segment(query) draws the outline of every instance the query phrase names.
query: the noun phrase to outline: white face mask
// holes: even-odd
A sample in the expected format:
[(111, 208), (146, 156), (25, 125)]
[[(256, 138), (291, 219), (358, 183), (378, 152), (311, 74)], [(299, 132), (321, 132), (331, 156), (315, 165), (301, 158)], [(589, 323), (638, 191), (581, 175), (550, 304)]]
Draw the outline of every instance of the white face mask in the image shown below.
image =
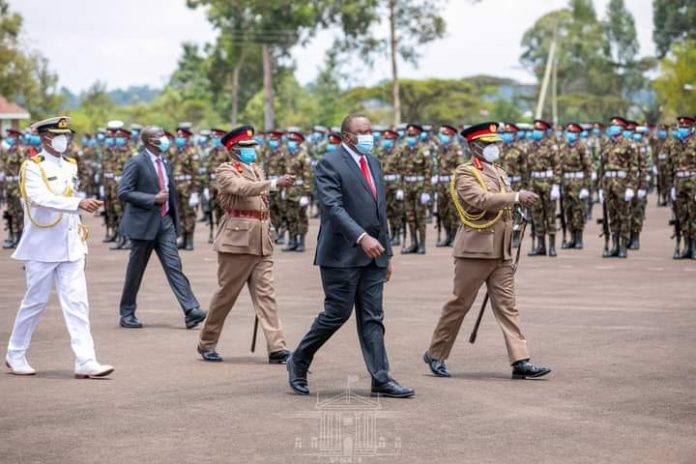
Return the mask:
[(500, 154), (499, 147), (495, 144), (489, 144), (483, 149), (482, 153), (484, 158), (487, 162), (492, 163), (498, 160)]
[(51, 146), (55, 151), (59, 153), (63, 153), (67, 150), (68, 144), (68, 137), (65, 135), (56, 135), (51, 141)]

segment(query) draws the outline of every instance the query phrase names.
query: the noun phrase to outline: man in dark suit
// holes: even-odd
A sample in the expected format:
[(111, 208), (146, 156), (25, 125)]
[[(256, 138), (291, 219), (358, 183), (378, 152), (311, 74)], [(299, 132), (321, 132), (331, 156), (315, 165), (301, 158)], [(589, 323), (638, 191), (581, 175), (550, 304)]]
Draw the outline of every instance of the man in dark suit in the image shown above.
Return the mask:
[(120, 305), (120, 326), (126, 328), (141, 328), (142, 325), (135, 316), (137, 294), (149, 259), (153, 249), (157, 254), (170, 285), (185, 314), (185, 324), (188, 329), (194, 328), (206, 318), (206, 312), (202, 310), (191, 289), (189, 281), (183, 273), (177, 245), (177, 237), (180, 233), (176, 191), (169, 163), (160, 155), (166, 152), (170, 142), (162, 128), (151, 126), (142, 130), (141, 137), (144, 147), (142, 151), (127, 162), (119, 184), (118, 193), (119, 198), (125, 205), (125, 211), (119, 227), (120, 234), (129, 237), (132, 243)]
[(383, 286), (391, 276), (390, 260), (392, 253), (388, 232), (383, 174), (380, 164), (371, 154), (374, 144), (371, 123), (364, 115), (350, 114), (344, 119), (341, 129), (343, 142), (339, 150), (327, 154), (316, 167), (316, 183), (321, 212), (321, 222), (314, 264), (319, 266), (325, 295), (324, 310), (316, 318), (310, 330), (301, 341), (287, 363), (290, 387), (298, 394), (308, 395), (307, 371), (316, 352), (349, 318), (355, 305), (359, 340), (367, 368), (372, 378), (372, 394), (400, 398), (414, 396), (414, 389), (402, 386), (389, 375), (389, 367), (384, 341), (383, 310), (382, 306)]

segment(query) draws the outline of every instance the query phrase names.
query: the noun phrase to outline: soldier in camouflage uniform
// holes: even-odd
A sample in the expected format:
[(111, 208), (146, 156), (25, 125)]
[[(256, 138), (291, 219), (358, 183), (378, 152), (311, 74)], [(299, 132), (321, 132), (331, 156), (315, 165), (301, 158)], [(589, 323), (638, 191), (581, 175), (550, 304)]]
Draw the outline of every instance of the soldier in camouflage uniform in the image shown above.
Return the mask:
[(214, 222), (208, 224), (211, 229), (222, 220), (224, 213), (217, 200), (219, 193), (217, 189), (216, 174), (216, 169), (223, 163), (229, 161), (229, 156), (226, 149), (221, 143), (221, 137), (225, 135), (225, 131), (221, 129), (213, 128), (210, 135), (210, 144), (206, 159), (208, 183), (210, 190), (210, 201), (212, 212), (208, 220)]
[(430, 194), (432, 187), (432, 166), (431, 153), (427, 145), (421, 142), (422, 127), (415, 124), (409, 124), (406, 129), (405, 143), (401, 144), (398, 156), (401, 158), (402, 180), (406, 218), (411, 241), (409, 246), (404, 245), (401, 251), (404, 254), (418, 253), (425, 254), (427, 208), (431, 198)]
[(602, 145), (600, 175), (601, 179), (600, 200), (606, 202), (610, 230), (612, 241), (612, 248), (603, 252), (603, 257), (612, 257), (627, 258), (627, 247), (630, 236), (631, 218), (631, 202), (639, 185), (638, 155), (633, 141), (625, 138), (624, 133), (628, 125), (627, 121), (620, 117), (613, 117), (607, 131), (608, 140)]
[[(276, 180), (281, 176), (286, 173), (285, 162), (285, 148), (283, 147), (282, 140), (284, 133), (279, 131), (271, 131), (266, 134), (267, 140), (267, 145), (260, 151), (261, 158), (267, 180)], [(270, 204), (269, 209), (272, 223), (276, 236), (275, 243), (280, 244), (284, 243), (285, 232), (287, 229), (287, 220), (285, 212), (283, 208), (284, 205), (281, 197), (282, 192), (276, 190), (269, 192), (269, 200)]]
[(670, 188), (673, 183), (670, 171), (670, 162), (668, 158), (670, 143), (670, 139), (667, 138), (668, 134), (666, 125), (661, 124), (656, 129), (655, 133), (651, 139), (651, 150), (653, 158), (653, 172), (657, 179), (656, 185), (658, 196), (658, 206), (667, 206), (670, 199)]
[(179, 204), (178, 209), (181, 220), (182, 238), (178, 248), (190, 251), (194, 249), (194, 234), (196, 223), (196, 208), (199, 203), (198, 187), (199, 155), (191, 140), (192, 134), (190, 123), (182, 123), (177, 127), (174, 141), (173, 170), (173, 179), (176, 186)]
[[(115, 199), (114, 204), (115, 222), (115, 226), (117, 230), (124, 212), (123, 204), (118, 197), (118, 185), (126, 163), (133, 154), (131, 132), (121, 127), (114, 131), (113, 144), (111, 151), (111, 155), (114, 160), (114, 181), (113, 186), (116, 190), (113, 193)], [(117, 242), (114, 246), (109, 248), (113, 250), (128, 250), (132, 247), (129, 238), (119, 235)]]
[[(521, 134), (518, 126), (512, 123), (507, 123), (502, 126), (500, 134), (503, 143), (500, 152), (500, 167), (507, 173), (509, 186), (514, 191), (518, 191), (528, 188), (528, 178), (525, 145), (527, 143), (519, 138)], [(517, 248), (520, 243), (520, 230), (518, 224), (521, 224), (518, 209), (513, 210), (513, 228), (512, 247)]]
[(640, 250), (640, 234), (642, 231), (645, 215), (647, 203), (647, 195), (651, 179), (649, 163), (649, 155), (646, 142), (643, 138), (644, 127), (638, 127), (638, 122), (632, 121), (628, 121), (628, 128), (631, 132), (632, 139), (634, 143), (638, 166), (638, 182), (636, 194), (631, 203), (631, 227), (629, 241), (627, 248), (631, 250)]
[(584, 248), (583, 235), (586, 220), (585, 201), (590, 195), (591, 174), (593, 167), (591, 155), (586, 145), (579, 137), (583, 127), (576, 123), (571, 123), (567, 125), (565, 136), (565, 142), (561, 145), (559, 155), (559, 163), (561, 167), (561, 189), (563, 209), (560, 213), (564, 215), (567, 228), (570, 234), (570, 240), (562, 244), (562, 248), (579, 249)]
[(307, 208), (310, 203), (310, 198), (312, 191), (312, 167), (310, 158), (308, 154), (304, 135), (299, 132), (293, 131), (287, 133), (287, 139), (285, 157), (285, 173), (295, 177), (296, 181), (293, 186), (283, 189), (281, 193), (284, 202), (289, 236), (288, 245), (281, 251), (288, 251), (305, 252), (305, 239), (308, 229), (308, 223)]
[(555, 257), (556, 253), (555, 245), (556, 223), (556, 203), (560, 196), (560, 179), (561, 170), (558, 161), (558, 146), (548, 134), (552, 124), (542, 120), (534, 120), (533, 141), (527, 155), (527, 170), (529, 174), (529, 188), (540, 197), (540, 201), (535, 204), (532, 209), (533, 226), (537, 237), (537, 246), (527, 256), (543, 256), (547, 255), (546, 242), (546, 234), (548, 234), (549, 240), (548, 256)]
[(438, 143), (435, 144), (437, 161), (437, 173), (432, 179), (437, 199), (438, 228), (445, 230), (445, 237), (436, 244), (437, 247), (447, 247), (452, 246), (459, 222), (456, 211), (451, 201), (449, 190), (453, 173), (459, 165), (465, 162), (462, 148), (458, 141), (458, 132), (455, 127), (448, 125), (441, 125), (438, 135)]
[(683, 250), (679, 250), (678, 236), (674, 255), (674, 259), (696, 259), (696, 137), (694, 130), (695, 118), (688, 116), (681, 116), (677, 118), (678, 126), (675, 132), (675, 140), (671, 145), (671, 150), (669, 155), (671, 176), (673, 180), (673, 185), (671, 192), (674, 207), (675, 221), (684, 243)]
[(24, 142), (23, 134), (19, 131), (8, 129), (0, 147), (0, 171), (4, 176), (4, 183), (6, 208), (3, 214), (6, 225), (6, 237), (3, 246), (6, 249), (12, 249), (16, 247), (20, 239), (23, 232), (23, 211), (21, 201), (21, 195), (19, 189), (19, 177), (21, 165), (26, 158), (26, 146)]
[(107, 123), (105, 134), (102, 161), (103, 193), (106, 236), (103, 242), (107, 243), (112, 242), (117, 242), (116, 246), (112, 248), (117, 249), (125, 243), (125, 238), (119, 237), (118, 230), (118, 225), (122, 209), (120, 201), (118, 198), (118, 183), (123, 167), (121, 151), (122, 147), (116, 145), (116, 139), (118, 134), (120, 141), (125, 139), (124, 135), (123, 122), (115, 120)]
[(379, 149), (376, 155), (380, 160), (382, 164), (384, 174), (385, 192), (387, 213), (391, 242), (392, 246), (397, 246), (401, 245), (401, 236), (404, 231), (404, 195), (402, 182), (400, 150), (396, 146), (398, 135), (395, 131), (389, 130), (385, 130), (382, 134), (382, 138)]

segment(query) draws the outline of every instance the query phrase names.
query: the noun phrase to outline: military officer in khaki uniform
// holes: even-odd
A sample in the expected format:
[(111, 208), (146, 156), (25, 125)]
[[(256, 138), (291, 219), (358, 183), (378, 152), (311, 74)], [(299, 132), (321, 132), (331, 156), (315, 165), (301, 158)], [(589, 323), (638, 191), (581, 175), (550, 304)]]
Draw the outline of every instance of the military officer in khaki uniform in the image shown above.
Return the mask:
[(256, 163), (256, 149), (257, 141), (253, 139), (254, 129), (250, 126), (243, 126), (226, 134), (220, 141), (230, 152), (233, 161), (223, 164), (217, 168), (215, 181), (218, 189), (217, 201), (225, 214), (220, 224), (212, 247), (218, 254), (218, 277), (219, 287), (212, 299), (208, 316), (201, 331), (198, 350), (205, 361), (223, 361), (216, 349), (226, 316), (232, 308), (244, 286), (248, 285), (255, 311), (266, 338), (270, 364), (284, 364), (289, 354), (283, 334), (276, 304), (272, 273), (273, 263), (273, 243), (270, 232), (269, 209), (269, 191), (291, 186), (295, 179), (289, 175), (283, 175), (274, 180), (265, 180), (262, 171)]
[(472, 126), (460, 132), (468, 144), (473, 157), (471, 161), (461, 165), (457, 168), (451, 189), (452, 199), (461, 221), (454, 244), (455, 269), (454, 280), (454, 295), (445, 305), (432, 337), (431, 345), (422, 358), (436, 376), (446, 377), (450, 375), (445, 364), (458, 334), (463, 320), (473, 303), (482, 284), (486, 284), (494, 314), (502, 329), (514, 378), (540, 377), (549, 373), (550, 369), (538, 367), (531, 363), (526, 340), (519, 327), (519, 313), (515, 304), (514, 274), (511, 256), (512, 220), (512, 210), (515, 205), (530, 205), (540, 200), (536, 194), (523, 190), (514, 193), (509, 187), (506, 173), (494, 163), (499, 159), (499, 146), (498, 123), (489, 122)]

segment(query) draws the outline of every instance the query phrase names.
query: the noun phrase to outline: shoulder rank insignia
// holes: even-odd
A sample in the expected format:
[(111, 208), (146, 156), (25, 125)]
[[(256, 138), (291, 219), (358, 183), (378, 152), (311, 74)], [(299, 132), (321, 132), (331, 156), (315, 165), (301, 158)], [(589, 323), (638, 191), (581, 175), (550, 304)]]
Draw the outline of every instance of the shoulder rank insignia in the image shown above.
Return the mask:
[(37, 164), (38, 164), (44, 161), (45, 159), (43, 155), (35, 155), (35, 156), (28, 158), (31, 160)]
[(484, 167), (482, 163), (479, 158), (474, 157), (473, 159), (472, 157), (472, 163), (478, 170), (483, 171), (484, 169)]
[(243, 168), (240, 162), (239, 161), (235, 161), (232, 165), (235, 170), (239, 173), (243, 173)]
[(66, 156), (63, 156), (63, 159), (67, 162), (71, 163), (72, 164), (77, 164), (76, 160), (74, 158)]

